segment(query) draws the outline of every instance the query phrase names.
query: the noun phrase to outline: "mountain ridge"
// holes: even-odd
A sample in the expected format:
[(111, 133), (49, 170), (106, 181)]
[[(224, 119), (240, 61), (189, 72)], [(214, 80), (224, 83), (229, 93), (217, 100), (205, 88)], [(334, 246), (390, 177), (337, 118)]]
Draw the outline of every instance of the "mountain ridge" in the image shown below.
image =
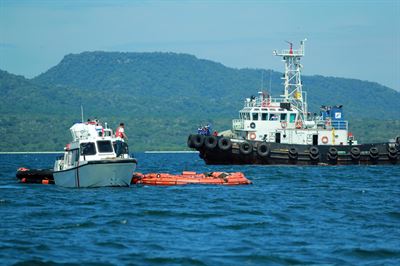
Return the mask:
[[(6, 126), (1, 129), (5, 134), (12, 134), (9, 143), (0, 145), (0, 151), (16, 149), (25, 132), (33, 132), (33, 139), (24, 140), (24, 149), (36, 150), (51, 149), (59, 150), (62, 145), (69, 141), (68, 128), (80, 118), (80, 105), (84, 106), (86, 117), (97, 117), (110, 122), (110, 126), (115, 125), (124, 120), (128, 130), (133, 136), (134, 150), (186, 149), (186, 136), (195, 130), (200, 123), (211, 122), (218, 131), (230, 128), (231, 121), (242, 107), (243, 99), (257, 93), (260, 89), (261, 83), (268, 84), (271, 75), (272, 95), (277, 97), (282, 91), (282, 73), (271, 70), (244, 68), (240, 69), (227, 67), (220, 63), (198, 58), (193, 55), (161, 52), (153, 53), (107, 52), (98, 51), (67, 55), (55, 66), (31, 80), (0, 70), (1, 113), (0, 119)], [(343, 104), (346, 118), (350, 120), (350, 126), (362, 141), (382, 141), (400, 134), (400, 110), (397, 106), (400, 99), (400, 93), (394, 90), (374, 82), (317, 75), (303, 76), (304, 90), (307, 91), (310, 111), (318, 112), (320, 104), (327, 105)], [(49, 123), (52, 129), (42, 133), (41, 128), (48, 128)], [(14, 133), (16, 126), (19, 133)]]

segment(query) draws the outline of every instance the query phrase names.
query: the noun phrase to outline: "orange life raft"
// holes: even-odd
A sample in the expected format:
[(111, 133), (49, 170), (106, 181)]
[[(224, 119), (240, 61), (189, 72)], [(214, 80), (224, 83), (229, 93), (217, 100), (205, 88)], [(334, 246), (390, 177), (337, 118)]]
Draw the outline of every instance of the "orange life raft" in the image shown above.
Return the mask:
[(195, 172), (185, 171), (180, 175), (175, 175), (164, 173), (151, 173), (147, 174), (135, 173), (132, 179), (132, 184), (156, 185), (163, 186), (181, 185), (192, 184), (202, 184), (225, 185), (247, 185), (253, 183), (245, 177), (243, 173), (239, 172), (230, 173), (220, 172), (215, 172), (200, 174)]

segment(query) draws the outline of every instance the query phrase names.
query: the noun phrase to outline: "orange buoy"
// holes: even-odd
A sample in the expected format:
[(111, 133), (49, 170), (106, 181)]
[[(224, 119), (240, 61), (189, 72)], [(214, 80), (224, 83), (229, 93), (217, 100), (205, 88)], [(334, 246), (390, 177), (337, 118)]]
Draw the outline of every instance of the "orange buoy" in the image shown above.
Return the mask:
[(147, 174), (135, 173), (132, 179), (132, 184), (138, 184), (151, 185), (162, 186), (181, 185), (194, 184), (235, 185), (245, 185), (253, 183), (245, 177), (243, 173), (239, 172), (230, 173), (222, 172), (215, 172), (200, 174), (195, 172), (189, 171), (185, 171), (180, 175), (175, 175), (164, 173), (151, 173)]

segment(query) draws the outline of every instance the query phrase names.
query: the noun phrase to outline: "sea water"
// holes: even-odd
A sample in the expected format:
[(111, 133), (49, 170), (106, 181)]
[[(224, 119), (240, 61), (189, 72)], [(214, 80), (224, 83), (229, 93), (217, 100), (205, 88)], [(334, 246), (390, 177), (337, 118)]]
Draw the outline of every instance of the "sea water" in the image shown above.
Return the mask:
[(184, 170), (193, 170), (198, 172), (221, 171), (242, 171), (254, 184), (246, 186), (224, 186), (194, 185), (163, 187), (147, 186), (133, 186), (126, 188), (66, 189), (54, 185), (20, 184), (15, 177), (16, 168), (23, 166), (30, 168), (51, 168), (56, 155), (0, 155), (0, 263), (26, 265), (66, 264), (141, 265), (271, 265), (400, 265), (400, 166), (331, 166), (327, 167), (265, 166), (208, 166), (195, 154), (150, 154), (138, 153), (137, 157), (139, 162), (137, 170), (144, 173), (155, 172), (179, 173)]

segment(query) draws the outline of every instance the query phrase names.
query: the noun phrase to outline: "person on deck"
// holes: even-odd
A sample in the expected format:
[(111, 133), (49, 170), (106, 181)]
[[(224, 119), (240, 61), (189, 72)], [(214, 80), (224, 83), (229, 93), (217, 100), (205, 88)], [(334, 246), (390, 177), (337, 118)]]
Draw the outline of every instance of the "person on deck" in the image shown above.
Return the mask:
[(119, 157), (122, 153), (122, 140), (127, 141), (128, 139), (125, 133), (124, 127), (124, 123), (122, 121), (119, 126), (116, 130), (116, 134), (115, 135), (117, 139), (116, 142), (116, 157)]

